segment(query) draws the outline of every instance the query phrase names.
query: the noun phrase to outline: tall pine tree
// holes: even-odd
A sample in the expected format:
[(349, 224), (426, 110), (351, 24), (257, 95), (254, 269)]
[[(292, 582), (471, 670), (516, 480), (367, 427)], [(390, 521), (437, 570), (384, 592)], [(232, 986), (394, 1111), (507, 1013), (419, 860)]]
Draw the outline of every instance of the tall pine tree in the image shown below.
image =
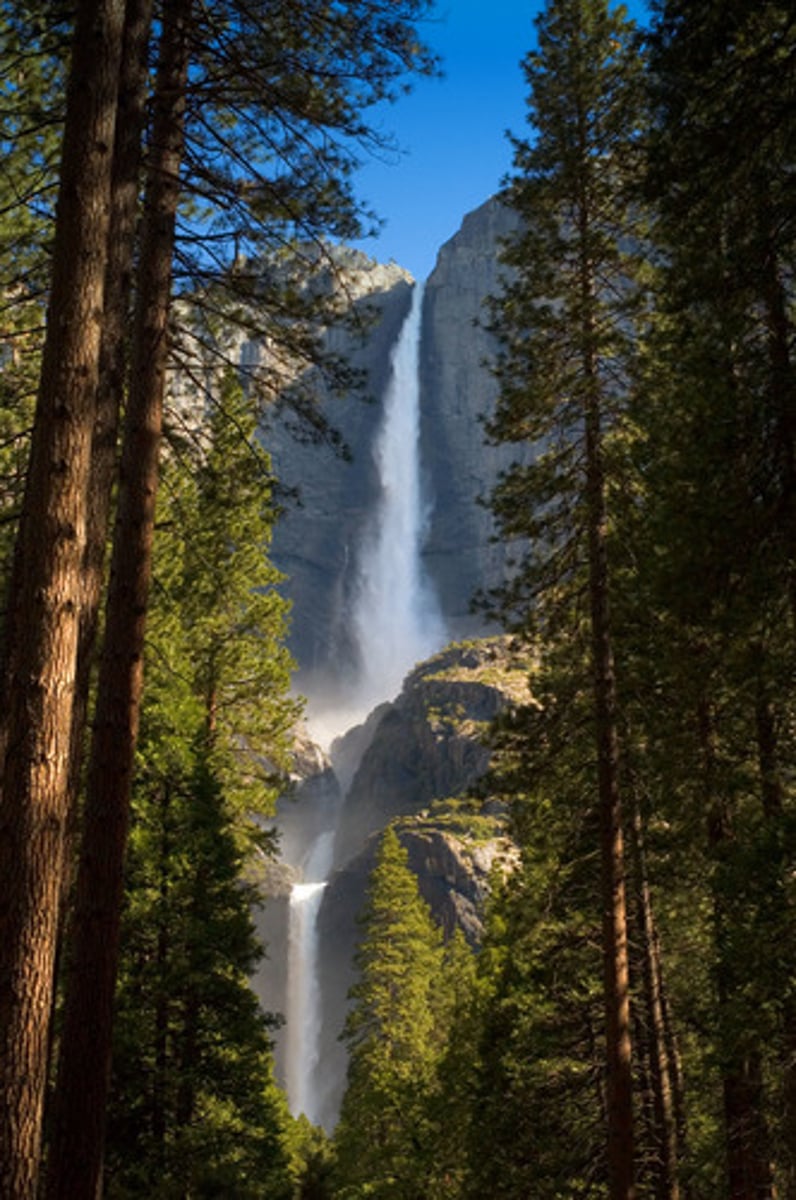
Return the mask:
[(353, 1005), (343, 1033), (350, 1052), (348, 1082), (335, 1141), (340, 1195), (414, 1198), (427, 1193), (434, 1154), (430, 1133), (428, 1101), (441, 1048), (444, 1004), (442, 937), (418, 891), (416, 879), (407, 865), (407, 854), (391, 826), (382, 838), (362, 921), (364, 935), (355, 959), (361, 978), (352, 990)]
[(623, 1200), (635, 1196), (627, 926), (617, 703), (609, 553), (612, 449), (617, 443), (623, 394), (627, 386), (629, 288), (634, 268), (627, 247), (633, 229), (624, 186), (633, 167), (640, 114), (639, 90), (641, 65), (632, 27), (621, 7), (612, 12), (605, 0), (552, 0), (537, 20), (538, 48), (525, 59), (533, 139), (516, 144), (514, 178), (507, 199), (524, 220), (520, 233), (509, 241), (503, 261), (515, 271), (496, 307), (495, 329), (504, 344), (496, 369), (501, 395), (487, 431), (495, 441), (530, 443), (538, 451), (532, 467), (511, 469), (495, 490), (492, 505), (505, 536), (530, 538), (530, 555), (503, 596), (505, 615), (521, 627), (533, 629), (547, 647), (581, 629), (587, 639), (591, 677), (595, 791), (600, 831), (605, 1013), (608, 1156), (611, 1196)]

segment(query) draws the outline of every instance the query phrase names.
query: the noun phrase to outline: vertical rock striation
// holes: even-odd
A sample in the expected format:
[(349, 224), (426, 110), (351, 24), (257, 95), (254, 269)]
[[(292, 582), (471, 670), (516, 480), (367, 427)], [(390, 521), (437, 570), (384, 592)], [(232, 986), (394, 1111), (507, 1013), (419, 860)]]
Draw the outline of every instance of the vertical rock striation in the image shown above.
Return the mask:
[[(498, 260), (500, 243), (517, 219), (495, 196), (465, 218), (459, 232), (439, 250), (436, 265), (425, 286), (420, 353), (421, 459), (422, 481), (428, 509), (423, 561), (438, 596), (446, 626), (454, 638), (479, 635), (487, 630), (483, 615), (471, 612), (473, 595), (501, 583), (507, 571), (507, 547), (492, 543), (493, 521), (478, 499), (487, 497), (501, 470), (517, 457), (517, 447), (486, 447), (480, 418), (491, 411), (497, 389), (487, 364), (496, 348), (487, 328), (486, 298), (500, 291), (503, 269)], [(351, 449), (351, 462), (344, 461), (328, 447), (304, 444), (292, 437), (287, 422), (276, 421), (263, 432), (282, 486), (297, 491), (298, 503), (289, 501), (275, 534), (274, 561), (288, 576), (286, 590), (293, 603), (292, 649), (299, 665), (298, 687), (315, 695), (332, 679), (337, 691), (353, 660), (350, 619), (360, 551), (368, 517), (377, 499), (378, 483), (373, 453), (390, 372), (390, 355), (409, 308), (412, 278), (394, 263), (384, 266), (350, 251), (357, 274), (356, 304), (372, 306), (378, 316), (362, 346), (337, 330), (331, 348), (347, 354), (366, 375), (365, 393), (374, 403), (355, 396), (329, 400), (326, 413)]]
[(500, 472), (518, 457), (518, 448), (485, 446), (481, 417), (490, 414), (496, 399), (496, 385), (488, 365), (496, 350), (495, 340), (485, 327), (488, 323), (487, 297), (500, 293), (504, 270), (499, 261), (500, 243), (516, 226), (517, 216), (495, 196), (466, 216), (459, 231), (440, 249), (434, 269), (427, 282), (421, 361), (422, 426), (421, 431), (423, 466), (428, 476), (433, 501), (424, 553), (428, 571), (435, 586), (446, 622), (454, 639), (484, 633), (484, 616), (472, 613), (471, 602), (476, 593), (501, 584), (507, 572), (507, 547), (492, 542), (494, 527), (491, 515), (479, 500), (487, 498)]

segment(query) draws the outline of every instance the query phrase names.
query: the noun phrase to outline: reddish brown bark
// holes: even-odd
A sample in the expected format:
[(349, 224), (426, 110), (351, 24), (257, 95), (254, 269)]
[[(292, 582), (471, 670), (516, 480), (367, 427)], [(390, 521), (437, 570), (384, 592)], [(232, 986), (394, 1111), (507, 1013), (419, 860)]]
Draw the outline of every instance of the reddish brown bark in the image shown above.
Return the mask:
[(75, 815), (89, 700), (89, 688), (104, 581), (104, 572), (113, 487), (117, 473), (117, 448), (119, 415), (125, 387), (134, 250), (139, 209), (141, 142), (146, 113), (148, 74), (148, 53), (153, 0), (127, 0), (119, 85), (118, 115), (114, 148), (109, 239), (95, 421), (93, 429), (87, 499), (86, 542), (82, 566), (83, 594), (80, 616), (69, 782), (69, 812)]
[(109, 215), (111, 171), (124, 0), (82, 0), (77, 9), (62, 157), (49, 311), (27, 483), (10, 584), (0, 682), (0, 1034), (0, 1198), (26, 1200), (35, 1196), (40, 1155), (41, 1123), (63, 865), (70, 730), (74, 690), (87, 484), (96, 391)]
[(71, 968), (66, 993), (62, 1043), (53, 1113), (53, 1131), (47, 1193), (49, 1200), (93, 1200), (100, 1189), (110, 1068), (113, 998), (118, 962), (120, 920), (131, 783), (143, 678), (143, 648), (150, 579), (167, 349), (175, 223), (180, 190), (179, 173), (184, 141), (184, 116), (191, 0), (175, 0), (164, 10), (142, 236), (128, 406), (125, 419), (119, 497), (88, 779), (76, 897)]
[(74, 880), (74, 849), (78, 819), (78, 803), (98, 621), (104, 581), (104, 570), (113, 488), (117, 471), (118, 420), (125, 382), (133, 260), (140, 182), (141, 137), (145, 120), (148, 74), (147, 52), (153, 0), (127, 0), (119, 81), (119, 95), (112, 172), (110, 219), (96, 405), (86, 503), (86, 537), (82, 569), (82, 595), (79, 624), (66, 803), (67, 817), (61, 911), (61, 925), (56, 952), (55, 979), (59, 979), (63, 929), (69, 912), (69, 897)]

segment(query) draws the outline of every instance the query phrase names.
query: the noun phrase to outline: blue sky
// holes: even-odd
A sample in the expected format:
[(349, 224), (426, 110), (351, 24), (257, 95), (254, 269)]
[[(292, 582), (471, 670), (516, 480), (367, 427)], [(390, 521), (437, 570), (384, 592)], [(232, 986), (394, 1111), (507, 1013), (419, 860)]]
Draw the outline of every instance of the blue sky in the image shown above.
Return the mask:
[[(404, 152), (385, 161), (368, 162), (358, 174), (357, 192), (385, 221), (380, 237), (360, 243), (368, 253), (382, 261), (395, 260), (422, 280), (431, 272), (438, 248), (456, 232), (464, 215), (494, 194), (511, 165), (511, 148), (504, 131), (522, 135), (525, 129), (525, 85), (519, 63), (534, 41), (533, 18), (542, 6), (541, 0), (438, 0), (434, 19), (423, 26), (426, 42), (442, 56), (443, 79), (417, 81), (413, 92), (385, 110), (378, 123), (394, 135)], [(643, 0), (628, 4), (629, 11), (638, 18), (644, 7)]]

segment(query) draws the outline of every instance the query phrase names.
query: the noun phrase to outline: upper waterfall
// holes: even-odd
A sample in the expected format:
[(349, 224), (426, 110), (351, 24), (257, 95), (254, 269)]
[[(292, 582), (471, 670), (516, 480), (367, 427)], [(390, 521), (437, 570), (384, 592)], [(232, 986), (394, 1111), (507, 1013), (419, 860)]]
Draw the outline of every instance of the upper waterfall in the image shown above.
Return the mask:
[(383, 417), (374, 448), (380, 486), (379, 501), (363, 540), (352, 624), (359, 661), (354, 703), (365, 714), (379, 701), (395, 698), (410, 667), (439, 649), (445, 640), (445, 629), (438, 603), (422, 566), (421, 551), (428, 518), (421, 480), (419, 358), (424, 289), (420, 282), (413, 289), (412, 302), (391, 357), (391, 376), (385, 399)]

